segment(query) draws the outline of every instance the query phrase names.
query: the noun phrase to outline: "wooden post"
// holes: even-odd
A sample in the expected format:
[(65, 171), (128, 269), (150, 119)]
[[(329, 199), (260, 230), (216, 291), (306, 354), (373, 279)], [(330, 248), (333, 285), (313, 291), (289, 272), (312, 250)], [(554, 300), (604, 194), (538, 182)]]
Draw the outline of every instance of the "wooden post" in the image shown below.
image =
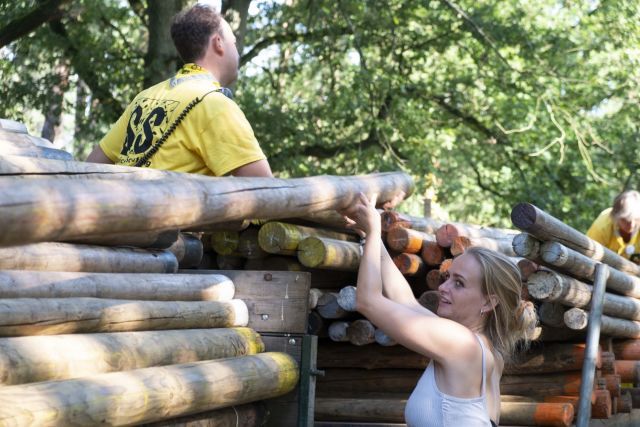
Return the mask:
[(357, 271), (360, 263), (360, 247), (357, 243), (338, 240), (315, 237), (309, 237), (300, 242), (298, 249), (298, 260), (305, 266), (313, 268), (328, 269), (333, 269), (345, 271)]
[(183, 233), (179, 233), (178, 239), (174, 242), (168, 250), (174, 254), (179, 264), (179, 268), (190, 268), (195, 267), (200, 264), (203, 256), (203, 246), (201, 240), (197, 237), (191, 234)]
[[(593, 287), (574, 278), (551, 271), (540, 271), (533, 274), (529, 279), (527, 285), (528, 290), (531, 296), (539, 300), (557, 302), (566, 305), (575, 307), (588, 308), (591, 302)], [(626, 297), (605, 292), (603, 304), (603, 313), (612, 316), (633, 320), (640, 320), (640, 301), (634, 298)]]
[(104, 424), (116, 426), (147, 422), (221, 408), (251, 401), (265, 399), (285, 394), (292, 390), (298, 380), (298, 367), (291, 357), (282, 353), (264, 353), (256, 355), (219, 360), (151, 368), (115, 373), (111, 373), (62, 381), (43, 382), (4, 388), (0, 388), (0, 426), (37, 424), (89, 426)]
[(480, 247), (490, 249), (504, 254), (508, 256), (515, 256), (512, 246), (512, 240), (497, 240), (489, 238), (458, 236), (453, 239), (453, 240), (450, 246), (451, 253), (454, 257), (463, 253), (467, 248), (474, 247)]
[(268, 253), (295, 256), (299, 243), (306, 238), (311, 236), (328, 238), (338, 240), (353, 241), (357, 241), (358, 237), (354, 235), (336, 232), (332, 231), (280, 222), (268, 222), (261, 226), (258, 236), (258, 241), (261, 248)]
[[(585, 353), (585, 344), (581, 343), (550, 343), (538, 348), (533, 349), (518, 356), (517, 363), (505, 366), (504, 374), (530, 374), (551, 373), (581, 370), (583, 366)], [(598, 348), (596, 354), (595, 366), (599, 369), (602, 365), (602, 350)]]
[[(621, 319), (603, 315), (601, 319), (601, 331), (603, 335), (607, 335), (619, 338), (640, 338), (640, 322), (631, 320)], [(576, 330), (583, 330), (587, 328), (588, 324), (588, 311), (578, 308), (572, 308), (565, 313), (565, 323), (567, 327)]]
[(420, 256), (410, 253), (402, 253), (393, 257), (392, 259), (395, 265), (402, 274), (406, 276), (420, 276), (424, 277), (426, 273), (426, 265)]
[[(557, 242), (545, 242), (541, 248), (541, 255), (545, 262), (576, 277), (591, 281), (594, 281), (596, 261), (573, 250)], [(614, 268), (609, 268), (610, 272), (606, 287), (618, 293), (636, 298), (640, 298), (640, 278), (619, 271)]]
[(432, 235), (408, 228), (404, 228), (399, 226), (395, 226), (387, 231), (386, 240), (388, 247), (397, 252), (410, 253), (415, 254), (420, 253), (423, 246), (423, 243), (428, 241), (435, 243), (435, 237)]
[(413, 216), (394, 211), (385, 211), (381, 213), (382, 227), (382, 231), (389, 231), (392, 227), (397, 226), (405, 228), (409, 228), (429, 234), (434, 234), (437, 229), (443, 224), (442, 222), (431, 218)]
[(447, 251), (435, 242), (424, 241), (422, 247), (421, 256), (427, 265), (432, 267), (440, 265), (445, 259), (447, 255)]
[(77, 243), (90, 245), (107, 246), (129, 246), (141, 248), (166, 249), (170, 247), (178, 238), (179, 234), (179, 230), (168, 230), (157, 232), (153, 231), (143, 232), (135, 232), (119, 234), (110, 234), (102, 236), (98, 236), (82, 238), (81, 237), (70, 243)]
[(242, 326), (247, 325), (248, 315), (246, 304), (242, 300), (220, 301), (191, 301), (187, 302), (171, 301), (134, 301), (88, 298), (41, 299), (21, 298), (0, 300), (0, 336), (49, 335), (86, 332), (114, 332), (144, 330), (183, 329)]
[(4, 373), (0, 378), (0, 385), (8, 385), (73, 378), (103, 373), (230, 357), (235, 357), (263, 352), (265, 347), (260, 337), (256, 332), (248, 328), (215, 328), (153, 331), (85, 334), (0, 338), (0, 371)]
[(4, 248), (0, 248), (0, 270), (41, 270), (79, 272), (77, 271), (112, 273), (175, 273), (178, 268), (178, 261), (171, 252), (164, 250), (107, 247), (62, 243), (53, 243), (47, 242)]
[(349, 327), (347, 329), (347, 335), (349, 342), (357, 346), (361, 346), (375, 342), (375, 327), (367, 320), (363, 319), (359, 319), (350, 323)]
[(117, 273), (80, 273), (25, 271), (0, 271), (0, 298), (75, 298), (86, 297), (131, 300), (182, 301), (220, 301), (233, 299), (235, 290), (234, 284), (228, 277), (218, 274), (189, 275), (181, 274)]
[(436, 238), (439, 245), (445, 247), (449, 247), (452, 245), (455, 238), (463, 236), (471, 238), (489, 238), (495, 240), (504, 240), (511, 242), (514, 235), (519, 233), (515, 230), (500, 229), (485, 227), (481, 227), (468, 224), (458, 223), (446, 223), (437, 229), (436, 233)]
[(529, 203), (520, 203), (512, 209), (511, 217), (513, 225), (543, 241), (556, 241), (596, 261), (600, 261), (624, 272), (640, 276), (640, 266), (622, 257), (552, 216)]
[(55, 178), (22, 180), (9, 178), (0, 178), (0, 228), (4, 231), (0, 236), (0, 245), (5, 246), (42, 241), (67, 240), (90, 235), (138, 231), (149, 231), (191, 227), (201, 224), (259, 217), (265, 219), (274, 219), (286, 216), (299, 216), (323, 210), (347, 208), (353, 204), (361, 192), (370, 195), (376, 193), (380, 201), (390, 200), (401, 191), (410, 195), (413, 185), (411, 178), (404, 173), (384, 173), (365, 176), (351, 177), (326, 176), (294, 179), (186, 176), (179, 179), (169, 178), (156, 182), (152, 180), (115, 179), (103, 180), (92, 179), (82, 180)]

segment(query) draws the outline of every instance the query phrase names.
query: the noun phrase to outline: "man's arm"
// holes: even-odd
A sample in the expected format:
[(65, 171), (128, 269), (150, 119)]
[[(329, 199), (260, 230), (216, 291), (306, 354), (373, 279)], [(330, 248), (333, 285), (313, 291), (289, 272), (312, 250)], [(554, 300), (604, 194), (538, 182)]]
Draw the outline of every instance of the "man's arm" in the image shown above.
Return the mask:
[(97, 145), (87, 158), (86, 161), (87, 162), (106, 164), (114, 164), (114, 162), (108, 157), (106, 155), (100, 146), (101, 145)]
[(262, 159), (242, 166), (231, 171), (230, 174), (239, 177), (273, 177), (271, 169), (269, 164), (266, 159)]

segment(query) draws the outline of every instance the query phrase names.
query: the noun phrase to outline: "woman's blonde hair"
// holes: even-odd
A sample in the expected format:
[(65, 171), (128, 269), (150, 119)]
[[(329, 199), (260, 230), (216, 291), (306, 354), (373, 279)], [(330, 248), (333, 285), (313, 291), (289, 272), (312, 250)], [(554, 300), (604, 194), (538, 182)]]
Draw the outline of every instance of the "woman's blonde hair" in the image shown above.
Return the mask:
[(468, 249), (463, 253), (471, 255), (480, 263), (482, 271), (482, 289), (484, 294), (495, 296), (497, 303), (493, 310), (487, 314), (488, 318), (485, 327), (485, 331), (494, 348), (499, 352), (505, 361), (511, 360), (518, 342), (520, 342), (523, 349), (527, 346), (529, 337), (535, 328), (537, 321), (533, 304), (521, 298), (522, 286), (522, 281), (519, 269), (509, 257), (495, 251), (478, 247), (473, 247)]
[(640, 218), (640, 193), (634, 190), (629, 190), (621, 193), (614, 199), (611, 216), (616, 221), (620, 219), (627, 220), (632, 220)]

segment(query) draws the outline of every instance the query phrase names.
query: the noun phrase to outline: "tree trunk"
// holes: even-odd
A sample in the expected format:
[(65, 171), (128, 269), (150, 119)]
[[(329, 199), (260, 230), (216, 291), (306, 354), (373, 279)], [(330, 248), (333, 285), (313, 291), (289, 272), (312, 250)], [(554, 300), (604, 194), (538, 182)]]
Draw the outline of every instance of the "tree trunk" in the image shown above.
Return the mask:
[(149, 0), (147, 8), (148, 22), (148, 43), (144, 68), (145, 72), (144, 83), (145, 88), (149, 87), (172, 76), (178, 68), (177, 64), (181, 62), (170, 35), (170, 29), (173, 16), (181, 10), (184, 5), (182, 0)]
[(345, 271), (357, 271), (359, 267), (361, 257), (359, 244), (352, 242), (316, 237), (309, 237), (300, 242), (298, 249), (298, 260), (305, 266), (313, 268), (326, 269), (331, 269)]
[(194, 302), (160, 301), (139, 301), (84, 298), (40, 299), (21, 298), (0, 300), (0, 336), (51, 335), (70, 333), (97, 332), (116, 332), (150, 330), (207, 328), (222, 327), (245, 326), (248, 320), (248, 312), (246, 304), (242, 300)]
[(69, 65), (63, 60), (54, 67), (55, 78), (56, 82), (50, 90), (48, 100), (48, 107), (44, 114), (45, 118), (41, 134), (42, 137), (52, 142), (54, 142), (59, 131), (61, 124), (64, 100), (63, 98), (69, 87)]
[[(116, 426), (153, 421), (200, 412), (283, 395), (292, 390), (298, 379), (298, 367), (291, 357), (283, 353), (264, 353), (243, 357), (143, 369), (124, 372), (103, 374), (71, 380), (43, 382), (5, 388), (0, 388), (0, 419), (4, 421), (1, 425), (24, 425), (33, 424), (91, 426), (105, 424)], [(47, 405), (39, 404), (46, 397)]]
[(386, 240), (388, 247), (397, 252), (416, 254), (421, 252), (424, 242), (435, 242), (435, 237), (432, 235), (411, 229), (397, 226), (387, 231)]
[(110, 333), (0, 338), (0, 368), (4, 373), (0, 379), (0, 385), (7, 385), (74, 378), (109, 372), (124, 371), (134, 369), (240, 356), (264, 352), (264, 345), (260, 337), (256, 332), (248, 328), (217, 328)]
[(308, 237), (320, 237), (338, 240), (353, 241), (358, 241), (357, 236), (333, 231), (278, 222), (269, 222), (261, 226), (258, 236), (258, 241), (261, 248), (268, 253), (295, 256), (300, 242)]
[(517, 227), (543, 241), (556, 241), (596, 261), (600, 261), (624, 272), (640, 276), (640, 266), (618, 255), (585, 235), (531, 204), (525, 203), (520, 203), (512, 209), (511, 217), (513, 224)]
[(235, 289), (233, 282), (227, 277), (219, 274), (162, 274), (140, 273), (93, 273), (14, 271), (0, 271), (0, 298), (82, 298), (80, 297), (132, 300), (177, 301), (217, 301), (232, 300)]
[(162, 230), (190, 227), (200, 224), (258, 217), (265, 219), (296, 216), (327, 209), (343, 209), (353, 204), (360, 191), (370, 195), (376, 192), (381, 200), (388, 200), (401, 191), (411, 193), (412, 183), (408, 176), (400, 172), (352, 177), (326, 176), (294, 179), (221, 177), (186, 176), (180, 179), (165, 179), (160, 182), (131, 180), (104, 180), (34, 179), (30, 180), (10, 179), (0, 180), (0, 226), (4, 231), (0, 237), (0, 244), (5, 246), (39, 241), (66, 240), (86, 236), (121, 232)]
[[(576, 277), (590, 281), (594, 281), (596, 261), (573, 250), (557, 242), (546, 242), (541, 247), (541, 255), (544, 261)], [(636, 298), (640, 298), (640, 278), (627, 274), (613, 268), (609, 268), (609, 276), (606, 283), (607, 288), (621, 294)]]
[(172, 253), (166, 250), (161, 250), (107, 247), (61, 243), (38, 243), (4, 248), (0, 248), (0, 269), (13, 270), (40, 270), (78, 272), (78, 271), (112, 273), (175, 273), (178, 268), (178, 261)]

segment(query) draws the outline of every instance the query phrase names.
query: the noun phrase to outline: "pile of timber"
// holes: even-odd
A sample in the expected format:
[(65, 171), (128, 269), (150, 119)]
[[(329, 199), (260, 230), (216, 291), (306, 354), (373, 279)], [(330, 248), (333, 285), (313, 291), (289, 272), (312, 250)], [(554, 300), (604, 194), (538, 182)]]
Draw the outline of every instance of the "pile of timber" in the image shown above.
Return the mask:
[[(261, 251), (250, 234), (258, 229), (244, 218), (268, 219), (325, 216), (317, 212), (348, 207), (362, 193), (390, 199), (400, 192), (411, 193), (412, 182), (406, 174), (394, 173), (347, 177), (316, 177), (288, 180), (264, 178), (213, 178), (161, 171), (74, 162), (69, 155), (26, 133), (25, 127), (10, 121), (0, 120), (0, 221), (3, 230), (0, 246), (0, 425), (129, 425), (133, 424), (237, 426), (270, 425), (294, 425), (301, 418), (285, 413), (292, 401), (278, 400), (297, 392), (303, 337), (307, 327), (309, 275), (299, 271), (281, 272), (269, 261), (253, 268), (270, 271), (248, 272), (226, 262), (238, 254), (256, 262), (262, 259), (252, 251)], [(213, 233), (232, 233), (244, 229), (239, 250), (226, 258), (208, 256)], [(323, 254), (313, 267), (329, 265)], [(311, 254), (322, 250), (322, 242), (312, 244)], [(342, 233), (318, 236), (341, 240)], [(333, 280), (331, 274), (319, 280)], [(212, 267), (229, 269), (208, 271)]]
[[(608, 265), (610, 273), (606, 283), (600, 332), (601, 362), (596, 365), (594, 393), (604, 394), (603, 390), (609, 391), (610, 409), (602, 412), (592, 404), (592, 418), (603, 418), (611, 414), (629, 412), (632, 407), (638, 407), (639, 382), (634, 365), (640, 361), (640, 354), (633, 351), (636, 339), (640, 338), (640, 267), (606, 248), (551, 215), (528, 203), (521, 203), (514, 207), (511, 214), (512, 224), (524, 232), (513, 238), (513, 251), (523, 259), (519, 263), (530, 299), (537, 303), (540, 323), (539, 338), (542, 342), (561, 341), (585, 342), (596, 264), (603, 263)], [(579, 388), (580, 376), (576, 370), (574, 374)]]

